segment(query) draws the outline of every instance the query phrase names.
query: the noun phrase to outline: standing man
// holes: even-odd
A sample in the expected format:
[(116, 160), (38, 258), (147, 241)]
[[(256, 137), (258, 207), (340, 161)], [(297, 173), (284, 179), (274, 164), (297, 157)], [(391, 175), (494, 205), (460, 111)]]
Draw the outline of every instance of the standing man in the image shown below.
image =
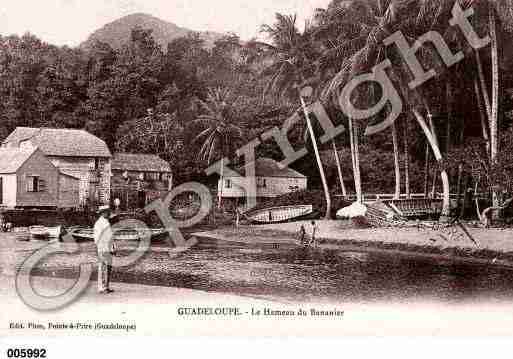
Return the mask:
[(111, 208), (106, 204), (105, 206), (100, 206), (98, 210), (99, 218), (96, 222), (94, 228), (94, 240), (97, 247), (98, 259), (98, 293), (105, 294), (111, 293), (114, 291), (110, 287), (110, 279), (112, 271), (112, 256), (114, 253), (115, 249), (113, 241), (113, 234), (110, 222), (109, 220), (111, 216)]
[(236, 228), (239, 228), (240, 220), (240, 212), (238, 207), (235, 208), (236, 214)]

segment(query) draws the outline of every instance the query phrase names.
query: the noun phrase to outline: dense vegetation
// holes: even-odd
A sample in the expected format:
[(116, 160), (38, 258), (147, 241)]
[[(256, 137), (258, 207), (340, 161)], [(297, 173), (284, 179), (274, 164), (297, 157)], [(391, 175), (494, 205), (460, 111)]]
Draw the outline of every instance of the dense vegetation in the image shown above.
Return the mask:
[[(269, 44), (256, 41), (242, 42), (234, 33), (223, 37), (211, 49), (195, 34), (173, 40), (164, 50), (152, 37), (151, 31), (135, 26), (128, 42), (119, 50), (97, 41), (86, 50), (49, 45), (32, 35), (0, 37), (0, 138), (4, 138), (17, 126), (84, 128), (104, 139), (113, 151), (156, 153), (171, 163), (178, 183), (193, 179), (207, 181), (202, 173), (208, 164), (225, 156), (233, 159), (235, 146), (252, 139), (300, 111), (298, 90), (308, 84), (315, 90), (311, 100), (321, 99), (334, 123), (343, 123), (347, 130), (332, 142), (321, 146), (320, 162), (324, 168), (330, 189), (340, 191), (343, 183), (349, 193), (362, 188), (364, 192), (402, 192), (461, 191), (465, 185), (495, 194), (497, 206), (500, 196), (512, 192), (512, 131), (510, 70), (513, 66), (509, 45), (513, 36), (513, 1), (429, 0), (333, 0), (326, 9), (318, 9), (304, 29), (298, 27), (294, 16), (277, 14), (276, 23), (262, 26), (269, 39)], [(383, 118), (387, 111), (366, 122), (348, 121), (338, 108), (333, 96), (352, 78), (367, 71), (387, 57), (392, 61), (391, 76), (406, 104), (404, 112), (394, 126), (373, 136), (364, 136), (365, 127)], [(410, 42), (433, 29), (441, 34), (454, 52), (464, 51), (465, 59), (448, 70), (428, 43), (418, 55), (425, 69), (435, 68), (438, 75), (416, 90), (409, 90), (406, 85), (412, 78), (394, 45), (385, 46), (382, 40), (399, 29)], [(463, 9), (474, 8), (472, 20), (480, 36), (491, 35), (491, 44), (480, 50), (473, 50), (459, 33), (448, 25), (456, 1)], [(308, 144), (309, 156), (293, 166), (308, 176), (310, 185), (320, 189), (319, 169), (304, 125), (298, 125), (288, 136), (296, 147)], [(354, 103), (367, 108), (379, 98), (376, 88), (368, 86), (355, 94)], [(258, 147), (257, 155), (282, 160), (282, 154), (272, 140)], [(344, 181), (339, 179), (333, 148), (337, 148)], [(433, 135), (429, 144), (422, 122)], [(434, 158), (437, 149), (442, 158)]]

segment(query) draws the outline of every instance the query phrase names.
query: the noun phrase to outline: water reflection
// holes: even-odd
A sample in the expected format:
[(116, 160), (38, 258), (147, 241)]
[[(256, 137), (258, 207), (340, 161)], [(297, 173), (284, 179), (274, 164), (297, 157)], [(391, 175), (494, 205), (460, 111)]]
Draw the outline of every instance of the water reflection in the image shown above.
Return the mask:
[(513, 273), (510, 269), (489, 265), (462, 264), (449, 261), (381, 253), (344, 252), (339, 250), (320, 250), (296, 247), (282, 248), (242, 245), (213, 245), (202, 244), (171, 260), (166, 253), (152, 252), (134, 267), (114, 273), (114, 280), (155, 285), (170, 286), (269, 298), (267, 299), (307, 302), (311, 301), (324, 302), (373, 302), (377, 301), (406, 302), (433, 300), (454, 303), (470, 300), (476, 301), (484, 298), (513, 299)]

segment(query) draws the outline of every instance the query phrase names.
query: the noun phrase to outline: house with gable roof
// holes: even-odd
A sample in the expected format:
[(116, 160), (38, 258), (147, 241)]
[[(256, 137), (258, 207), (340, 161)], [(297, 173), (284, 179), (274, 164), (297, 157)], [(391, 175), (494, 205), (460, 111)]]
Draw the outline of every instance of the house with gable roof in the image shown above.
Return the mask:
[(103, 204), (110, 203), (111, 173), (111, 152), (104, 141), (84, 130), (74, 129), (62, 129), (18, 127), (2, 142), (2, 148), (10, 148), (27, 149), (38, 148), (55, 167), (63, 174), (79, 179), (79, 206)]
[[(255, 171), (256, 193), (257, 199), (270, 198), (275, 197), (289, 193), (307, 189), (307, 177), (300, 173), (290, 168), (282, 168), (275, 160), (268, 158), (259, 158), (254, 161)], [(243, 176), (245, 172), (244, 168), (240, 168), (235, 171), (241, 175), (230, 176), (226, 176), (219, 180), (218, 185), (218, 194), (224, 199), (230, 199), (244, 202), (246, 195), (244, 188), (248, 183), (248, 179)]]
[(121, 207), (124, 209), (138, 207), (143, 207), (152, 200), (162, 197), (171, 189), (173, 177), (170, 164), (158, 156), (151, 154), (115, 153), (112, 159), (112, 180), (111, 184), (112, 188), (111, 195), (112, 198), (118, 198), (121, 202)]
[(79, 196), (79, 178), (60, 172), (37, 147), (27, 147), (25, 148), (0, 148), (0, 208), (12, 209), (21, 208), (37, 208), (41, 209), (68, 208), (76, 207)]

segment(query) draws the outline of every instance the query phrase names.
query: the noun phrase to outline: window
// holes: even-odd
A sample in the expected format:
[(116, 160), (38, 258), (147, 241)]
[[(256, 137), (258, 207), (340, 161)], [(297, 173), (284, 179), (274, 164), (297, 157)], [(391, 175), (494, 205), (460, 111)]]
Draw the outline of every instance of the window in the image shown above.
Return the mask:
[(226, 179), (225, 182), (225, 188), (232, 188), (232, 181), (230, 179)]
[(145, 172), (144, 175), (144, 180), (149, 181), (158, 181), (159, 179), (159, 173), (157, 172)]
[(3, 179), (4, 178), (0, 177), (0, 205), (3, 204)]
[(257, 187), (261, 188), (265, 188), (267, 187), (267, 183), (265, 178), (257, 178)]
[(46, 182), (43, 180), (38, 176), (27, 176), (27, 192), (45, 192), (46, 190)]
[(99, 158), (95, 158), (94, 168), (95, 170), (99, 170), (100, 166), (100, 160)]

